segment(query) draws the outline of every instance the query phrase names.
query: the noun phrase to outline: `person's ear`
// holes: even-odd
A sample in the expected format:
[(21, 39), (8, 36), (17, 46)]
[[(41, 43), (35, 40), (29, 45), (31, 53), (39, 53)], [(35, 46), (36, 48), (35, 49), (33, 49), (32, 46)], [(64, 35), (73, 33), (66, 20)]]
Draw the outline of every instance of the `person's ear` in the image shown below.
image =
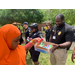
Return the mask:
[(63, 21), (64, 23), (64, 18)]

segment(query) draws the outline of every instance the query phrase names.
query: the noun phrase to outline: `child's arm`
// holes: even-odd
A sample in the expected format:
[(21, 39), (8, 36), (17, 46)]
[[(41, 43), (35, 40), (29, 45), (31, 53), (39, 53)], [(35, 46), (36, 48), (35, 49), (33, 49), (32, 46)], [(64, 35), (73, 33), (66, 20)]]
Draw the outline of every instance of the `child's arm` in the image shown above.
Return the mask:
[(30, 50), (30, 48), (34, 45), (34, 41), (32, 40), (24, 46), (26, 51)]
[(34, 44), (40, 40), (40, 38), (37, 38), (33, 39), (28, 43), (24, 46), (26, 51), (30, 50), (33, 46)]

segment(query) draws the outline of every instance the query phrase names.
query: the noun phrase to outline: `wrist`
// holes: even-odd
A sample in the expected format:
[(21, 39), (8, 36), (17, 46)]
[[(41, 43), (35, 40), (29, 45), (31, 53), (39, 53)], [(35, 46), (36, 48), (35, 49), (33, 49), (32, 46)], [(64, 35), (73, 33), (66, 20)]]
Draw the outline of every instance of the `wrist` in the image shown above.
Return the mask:
[(58, 44), (58, 48), (60, 48), (60, 44)]

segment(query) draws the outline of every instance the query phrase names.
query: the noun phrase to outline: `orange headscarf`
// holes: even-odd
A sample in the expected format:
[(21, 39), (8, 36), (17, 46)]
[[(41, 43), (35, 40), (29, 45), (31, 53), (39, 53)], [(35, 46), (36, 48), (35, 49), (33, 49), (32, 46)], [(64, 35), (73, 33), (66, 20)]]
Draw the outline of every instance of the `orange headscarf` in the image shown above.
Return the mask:
[(15, 26), (11, 24), (7, 24), (3, 26), (0, 28), (0, 65), (25, 65), (26, 63), (26, 52), (24, 47), (20, 45), (18, 45), (18, 47), (14, 50), (10, 50), (12, 42), (13, 39), (17, 37), (21, 34), (18, 28)]

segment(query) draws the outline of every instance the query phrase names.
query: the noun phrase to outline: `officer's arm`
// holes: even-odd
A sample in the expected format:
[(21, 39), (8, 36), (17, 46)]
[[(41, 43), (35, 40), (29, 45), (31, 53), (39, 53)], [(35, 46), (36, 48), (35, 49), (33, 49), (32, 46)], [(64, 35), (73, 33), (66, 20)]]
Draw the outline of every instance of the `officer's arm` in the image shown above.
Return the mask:
[(72, 42), (68, 41), (67, 42), (60, 44), (61, 49), (62, 48), (66, 48), (71, 46)]
[(61, 48), (65, 48), (70, 47), (71, 43), (72, 42), (64, 42), (66, 43), (58, 44), (53, 44), (53, 46), (51, 50), (53, 50), (51, 52), (53, 53), (60, 45)]
[(30, 37), (32, 32), (29, 28), (28, 34), (29, 32), (29, 37)]
[(68, 28), (65, 36), (66, 42), (65, 42), (61, 44), (60, 43), (60, 47), (64, 48), (69, 47), (71, 46), (74, 36), (73, 29), (72, 28)]

